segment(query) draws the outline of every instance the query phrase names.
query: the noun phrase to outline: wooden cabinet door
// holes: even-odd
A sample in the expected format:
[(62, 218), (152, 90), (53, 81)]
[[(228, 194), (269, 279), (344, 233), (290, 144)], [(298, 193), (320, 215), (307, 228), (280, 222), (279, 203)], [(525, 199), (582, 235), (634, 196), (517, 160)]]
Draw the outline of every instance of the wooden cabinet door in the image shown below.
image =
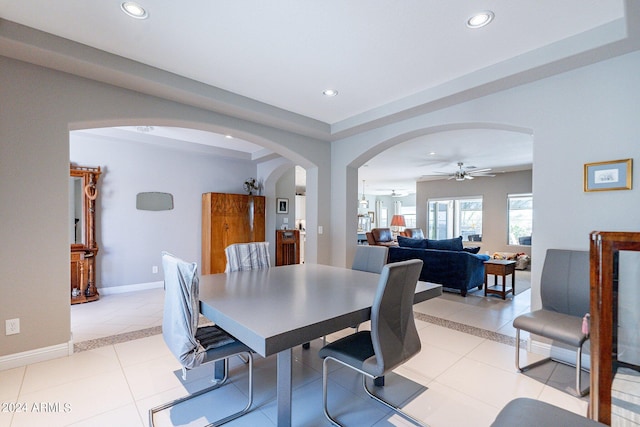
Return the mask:
[(215, 193), (204, 193), (202, 200), (202, 274), (211, 274), (224, 272), (226, 264), (225, 248), (229, 245), (236, 243), (244, 243), (258, 241), (264, 241), (265, 233), (265, 196), (252, 196), (237, 194)]

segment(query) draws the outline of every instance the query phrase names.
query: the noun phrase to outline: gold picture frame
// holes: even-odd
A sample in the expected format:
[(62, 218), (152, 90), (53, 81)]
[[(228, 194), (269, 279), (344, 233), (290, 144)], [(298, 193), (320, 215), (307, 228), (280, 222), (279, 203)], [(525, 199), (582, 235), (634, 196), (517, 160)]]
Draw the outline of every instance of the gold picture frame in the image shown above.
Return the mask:
[(584, 192), (606, 191), (619, 190), (628, 190), (632, 189), (632, 158), (619, 160), (588, 163), (584, 165)]

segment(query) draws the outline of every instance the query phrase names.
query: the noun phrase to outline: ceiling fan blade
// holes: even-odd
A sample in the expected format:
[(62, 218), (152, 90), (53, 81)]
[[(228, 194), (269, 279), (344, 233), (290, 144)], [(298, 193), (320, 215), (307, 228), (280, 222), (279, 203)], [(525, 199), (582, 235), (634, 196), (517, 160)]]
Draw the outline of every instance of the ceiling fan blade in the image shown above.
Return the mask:
[(482, 169), (472, 170), (468, 170), (465, 172), (469, 173), (473, 173), (473, 174), (485, 172), (491, 171), (491, 168), (486, 168)]
[(493, 174), (489, 174), (485, 173), (475, 174), (474, 172), (473, 176), (480, 177), (494, 177), (497, 175)]
[(455, 179), (456, 177), (457, 176), (453, 175), (449, 177), (448, 180)]
[(468, 174), (465, 174), (464, 179), (466, 179), (473, 180), (474, 178), (474, 177)]

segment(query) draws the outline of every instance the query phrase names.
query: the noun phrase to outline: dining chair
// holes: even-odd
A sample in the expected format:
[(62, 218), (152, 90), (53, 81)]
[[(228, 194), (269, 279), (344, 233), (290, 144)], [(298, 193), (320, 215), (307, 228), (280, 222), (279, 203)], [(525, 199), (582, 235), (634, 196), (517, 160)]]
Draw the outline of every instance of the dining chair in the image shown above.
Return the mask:
[[(385, 246), (358, 246), (356, 249), (356, 253), (352, 265), (352, 270), (355, 270), (369, 272), (380, 274), (382, 271), (384, 266), (387, 262), (389, 249)], [(358, 332), (359, 324), (352, 327)], [(323, 345), (326, 344), (326, 338), (323, 342)]]
[(384, 266), (387, 262), (389, 247), (381, 246), (367, 246), (361, 245), (357, 246), (355, 255), (351, 269), (356, 270), (370, 272), (380, 274)]
[(371, 397), (418, 425), (425, 425), (394, 405), (375, 395), (367, 386), (366, 378), (378, 379), (406, 362), (420, 351), (421, 345), (415, 324), (413, 313), (413, 303), (415, 290), (423, 262), (417, 259), (387, 264), (383, 268), (371, 311), (371, 330), (357, 332), (326, 345), (320, 350), (319, 355), (323, 359), (323, 407), (325, 415), (330, 422), (338, 426), (342, 425), (330, 415), (327, 404), (329, 361), (337, 362), (362, 374), (364, 391)]
[(542, 308), (534, 311), (519, 315), (513, 321), (513, 326), (516, 330), (515, 364), (518, 371), (522, 372), (551, 360), (566, 364), (564, 360), (552, 357), (548, 357), (523, 367), (520, 366), (520, 334), (521, 330), (553, 340), (576, 349), (576, 376), (575, 380), (576, 396), (585, 396), (589, 391), (589, 387), (582, 389), (581, 380), (583, 344), (589, 339), (588, 322), (585, 316), (590, 310), (590, 302), (589, 251), (547, 249), (540, 281), (540, 292)]
[(227, 260), (225, 273), (230, 272), (266, 268), (270, 267), (269, 242), (251, 242), (249, 243), (238, 243), (229, 245), (225, 249), (225, 253)]
[(162, 252), (165, 286), (165, 294), (162, 327), (163, 340), (182, 366), (182, 380), (186, 381), (188, 371), (208, 362), (224, 361), (224, 375), (222, 379), (214, 379), (215, 385), (184, 397), (150, 409), (149, 414), (149, 425), (154, 427), (154, 414), (209, 392), (222, 386), (228, 380), (228, 358), (237, 355), (245, 355), (248, 360), (248, 402), (243, 409), (214, 423), (219, 425), (239, 417), (249, 411), (253, 400), (253, 360), (251, 349), (216, 325), (198, 327), (199, 311), (199, 282), (196, 263), (188, 263), (166, 252)]

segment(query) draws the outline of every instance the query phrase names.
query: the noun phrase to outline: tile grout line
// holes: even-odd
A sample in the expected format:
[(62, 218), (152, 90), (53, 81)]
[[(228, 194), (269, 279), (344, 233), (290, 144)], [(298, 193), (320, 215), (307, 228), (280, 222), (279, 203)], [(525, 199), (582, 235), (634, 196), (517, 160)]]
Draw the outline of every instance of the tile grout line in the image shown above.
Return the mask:
[[(495, 332), (480, 328), (425, 314), (424, 313), (414, 312), (415, 319), (423, 321), (460, 332), (508, 345), (515, 347), (515, 337), (513, 337)], [(526, 340), (520, 339), (521, 346), (526, 346)]]

